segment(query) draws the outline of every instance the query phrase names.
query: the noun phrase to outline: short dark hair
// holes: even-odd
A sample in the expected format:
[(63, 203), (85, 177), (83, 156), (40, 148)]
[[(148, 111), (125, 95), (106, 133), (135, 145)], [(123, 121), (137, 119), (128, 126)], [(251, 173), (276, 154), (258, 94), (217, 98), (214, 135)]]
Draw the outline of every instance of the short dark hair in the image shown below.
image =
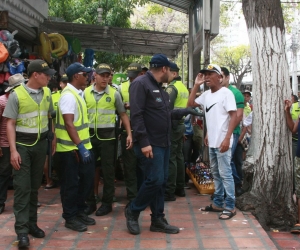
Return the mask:
[(294, 98), (295, 102), (298, 102), (298, 97), (296, 95), (292, 94), (293, 98)]
[(226, 67), (221, 67), (221, 71), (223, 72), (225, 76), (229, 76), (230, 72), (229, 71)]

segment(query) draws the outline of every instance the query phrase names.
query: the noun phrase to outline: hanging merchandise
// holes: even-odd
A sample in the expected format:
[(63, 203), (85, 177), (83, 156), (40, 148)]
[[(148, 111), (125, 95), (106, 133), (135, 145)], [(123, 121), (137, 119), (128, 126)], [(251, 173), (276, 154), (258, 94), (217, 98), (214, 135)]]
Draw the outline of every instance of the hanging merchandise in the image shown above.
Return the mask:
[(84, 56), (84, 61), (83, 63), (85, 67), (93, 67), (94, 61), (94, 50), (92, 49), (85, 49)]
[(6, 61), (9, 55), (9, 53), (4, 44), (0, 42), (0, 63), (2, 63)]
[[(17, 30), (11, 33), (9, 31), (5, 30), (1, 30), (0, 33), (0, 42), (4, 44), (9, 54), (9, 56), (14, 57), (19, 57), (21, 53), (20, 47), (18, 41), (14, 39), (14, 35), (18, 33), (18, 31)], [(1, 58), (0, 61), (1, 63)]]
[(7, 65), (9, 69), (10, 74), (13, 75), (18, 73), (22, 74), (23, 73), (25, 69), (24, 62), (18, 59), (15, 58), (10, 60), (7, 63)]
[(48, 33), (42, 32), (39, 37), (40, 38), (41, 46), (39, 46), (40, 52), (40, 54), (45, 61), (50, 64), (52, 64), (51, 51), (51, 43), (49, 38), (47, 34)]

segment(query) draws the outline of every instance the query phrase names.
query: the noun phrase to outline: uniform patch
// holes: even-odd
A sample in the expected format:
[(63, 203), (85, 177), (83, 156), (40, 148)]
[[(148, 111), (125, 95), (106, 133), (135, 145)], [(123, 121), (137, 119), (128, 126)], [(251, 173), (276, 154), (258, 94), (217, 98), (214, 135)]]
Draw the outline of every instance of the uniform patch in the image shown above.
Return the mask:
[(159, 97), (157, 97), (156, 100), (156, 102), (162, 102), (162, 99)]
[(111, 98), (110, 97), (106, 97), (106, 102), (111, 102)]
[(46, 98), (47, 102), (50, 102), (50, 97), (48, 95)]
[(171, 88), (167, 88), (166, 91), (169, 95), (170, 94), (172, 93), (172, 89)]

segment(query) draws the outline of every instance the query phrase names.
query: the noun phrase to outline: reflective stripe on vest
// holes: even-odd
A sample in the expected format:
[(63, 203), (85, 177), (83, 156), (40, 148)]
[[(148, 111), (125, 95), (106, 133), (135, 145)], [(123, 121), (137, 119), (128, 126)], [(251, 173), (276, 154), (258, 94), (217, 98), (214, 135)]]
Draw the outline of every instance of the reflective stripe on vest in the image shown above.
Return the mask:
[(16, 123), (16, 132), (25, 133), (36, 135), (37, 139), (33, 144), (27, 144), (19, 142), (17, 137), (16, 139), (16, 143), (27, 146), (32, 146), (36, 144), (40, 138), (41, 133), (48, 132), (48, 115), (50, 104), (50, 90), (46, 87), (43, 88), (43, 97), (39, 105), (32, 98), (28, 92), (23, 85), (19, 85), (21, 86), (14, 90), (17, 96), (19, 104), (19, 108)]
[[(95, 134), (91, 135), (91, 137), (95, 135), (100, 139), (98, 135), (97, 130), (103, 128), (115, 128), (116, 117), (115, 110), (116, 112), (115, 103), (115, 94), (116, 90), (110, 86), (109, 90), (109, 94), (105, 93), (103, 95), (97, 103), (92, 90), (93, 85), (89, 87), (84, 90), (85, 95), (84, 95), (87, 105), (89, 121), (89, 127), (94, 130)], [(105, 138), (108, 139), (115, 139), (115, 137), (111, 138)]]
[(174, 105), (174, 109), (182, 108), (186, 108), (188, 100), (189, 94), (189, 93), (185, 85), (180, 81), (175, 81), (175, 82), (171, 84), (177, 89), (177, 96)]
[[(87, 110), (86, 105), (83, 99), (79, 97), (77, 92), (71, 88), (67, 86), (61, 93), (61, 97), (68, 93), (72, 93), (75, 98), (78, 109), (79, 117), (78, 115), (78, 120), (73, 122), (75, 128), (81, 141), (84, 145), (87, 150), (92, 148), (89, 137), (88, 119), (87, 114)], [(57, 110), (57, 116), (56, 120), (55, 129), (57, 145), (56, 152), (65, 152), (75, 150), (77, 150), (77, 147), (71, 139), (66, 129), (63, 117), (59, 108)]]

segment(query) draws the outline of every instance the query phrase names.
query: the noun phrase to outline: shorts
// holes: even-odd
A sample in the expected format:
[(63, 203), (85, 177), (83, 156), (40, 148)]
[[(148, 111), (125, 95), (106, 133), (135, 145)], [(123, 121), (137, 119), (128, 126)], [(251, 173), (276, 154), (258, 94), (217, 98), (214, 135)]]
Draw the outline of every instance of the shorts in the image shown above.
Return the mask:
[(300, 159), (299, 157), (295, 157), (294, 168), (294, 175), (295, 189), (295, 193), (297, 198), (300, 199)]

